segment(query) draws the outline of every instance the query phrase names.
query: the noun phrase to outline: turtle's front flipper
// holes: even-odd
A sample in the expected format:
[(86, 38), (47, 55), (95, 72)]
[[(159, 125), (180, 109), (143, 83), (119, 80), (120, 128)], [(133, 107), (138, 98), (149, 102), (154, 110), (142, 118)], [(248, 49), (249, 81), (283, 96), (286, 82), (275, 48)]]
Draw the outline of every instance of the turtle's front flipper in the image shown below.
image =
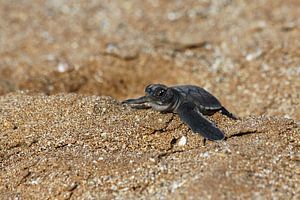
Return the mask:
[(139, 109), (149, 109), (152, 107), (146, 104), (134, 104), (136, 105), (131, 105), (132, 108)]
[(225, 115), (230, 118), (236, 120), (238, 119), (235, 115), (231, 113), (224, 107), (222, 107), (221, 110), (221, 114)]
[(123, 101), (122, 104), (127, 104), (131, 105), (131, 107), (138, 109), (147, 109), (152, 107), (147, 104), (148, 102), (148, 98), (146, 96), (142, 96), (142, 97), (135, 99), (128, 99)]
[(179, 115), (182, 121), (186, 123), (192, 130), (192, 131), (200, 134), (204, 137), (210, 140), (220, 140), (224, 139), (224, 133), (219, 129), (211, 122), (206, 119), (199, 111), (197, 107), (193, 103), (189, 102), (184, 102), (178, 107), (177, 112)]
[(122, 101), (122, 104), (143, 104), (148, 102), (148, 98), (146, 96), (142, 96), (142, 97), (135, 99), (129, 99)]

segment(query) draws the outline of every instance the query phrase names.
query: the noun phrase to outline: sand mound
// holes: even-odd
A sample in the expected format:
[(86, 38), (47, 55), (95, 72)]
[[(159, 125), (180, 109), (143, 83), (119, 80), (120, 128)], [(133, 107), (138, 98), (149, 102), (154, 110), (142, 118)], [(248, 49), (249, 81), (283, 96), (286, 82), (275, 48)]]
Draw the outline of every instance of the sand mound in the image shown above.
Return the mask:
[(216, 113), (212, 118), (226, 133), (227, 139), (221, 142), (204, 142), (200, 136), (193, 133), (173, 114), (163, 114), (149, 110), (135, 110), (122, 105), (117, 101), (108, 97), (86, 96), (72, 94), (51, 96), (16, 93), (0, 97), (0, 140), (1, 154), (0, 192), (4, 199), (22, 198), (35, 199), (57, 198), (61, 199), (76, 198), (88, 199), (97, 198), (105, 199), (114, 198), (175, 198), (199, 197), (206, 198), (229, 198), (232, 194), (245, 198), (271, 198), (275, 197), (289, 199), (299, 192), (299, 143), (299, 127), (291, 120), (273, 117), (248, 117), (237, 121), (233, 121)]

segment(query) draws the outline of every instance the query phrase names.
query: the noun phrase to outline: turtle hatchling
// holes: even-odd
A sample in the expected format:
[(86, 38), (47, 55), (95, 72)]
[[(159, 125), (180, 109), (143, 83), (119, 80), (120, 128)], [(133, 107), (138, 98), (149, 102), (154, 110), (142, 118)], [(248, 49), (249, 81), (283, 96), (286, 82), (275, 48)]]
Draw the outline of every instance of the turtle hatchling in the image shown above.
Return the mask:
[(208, 120), (204, 115), (211, 115), (219, 111), (224, 115), (228, 117), (233, 119), (237, 119), (233, 114), (229, 112), (226, 108), (222, 106), (219, 100), (214, 96), (204, 89), (200, 87), (191, 85), (186, 85), (174, 86), (168, 87), (162, 84), (151, 84), (146, 87), (145, 90), (146, 95), (136, 99), (129, 99), (122, 102), (124, 104), (130, 104), (133, 108), (142, 109), (151, 108), (158, 111), (165, 112), (170, 112), (177, 113), (182, 121), (188, 125), (192, 130), (193, 132), (201, 134), (205, 138), (212, 140), (220, 140), (224, 139), (224, 133), (220, 129), (216, 127), (214, 123)]

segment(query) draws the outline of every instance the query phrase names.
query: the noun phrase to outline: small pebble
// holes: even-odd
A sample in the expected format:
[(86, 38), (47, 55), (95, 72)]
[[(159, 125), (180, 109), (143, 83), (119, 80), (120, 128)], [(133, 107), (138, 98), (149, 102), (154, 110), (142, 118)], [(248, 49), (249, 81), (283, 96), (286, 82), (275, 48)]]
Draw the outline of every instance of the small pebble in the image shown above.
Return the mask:
[(184, 136), (183, 136), (179, 139), (178, 144), (179, 146), (183, 146), (186, 145), (187, 141), (187, 138)]

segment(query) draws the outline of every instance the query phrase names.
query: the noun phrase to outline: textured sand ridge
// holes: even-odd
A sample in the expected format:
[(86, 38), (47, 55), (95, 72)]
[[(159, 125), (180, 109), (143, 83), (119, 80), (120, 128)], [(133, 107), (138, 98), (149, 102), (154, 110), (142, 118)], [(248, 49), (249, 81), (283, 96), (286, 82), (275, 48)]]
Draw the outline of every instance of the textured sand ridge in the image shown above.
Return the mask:
[(0, 141), (1, 151), (1, 185), (0, 192), (4, 198), (20, 197), (29, 199), (64, 198), (145, 198), (149, 197), (158, 198), (175, 198), (199, 197), (208, 198), (229, 197), (237, 194), (241, 197), (250, 198), (292, 198), (299, 190), (299, 127), (291, 120), (273, 117), (248, 117), (237, 121), (233, 121), (217, 114), (211, 118), (226, 132), (227, 140), (220, 142), (209, 142), (204, 143), (201, 137), (193, 133), (173, 114), (163, 114), (148, 110), (138, 111), (122, 105), (110, 97), (82, 96), (78, 95), (30, 96), (23, 94), (13, 94), (0, 97), (1, 113), (0, 117), (1, 131)]

